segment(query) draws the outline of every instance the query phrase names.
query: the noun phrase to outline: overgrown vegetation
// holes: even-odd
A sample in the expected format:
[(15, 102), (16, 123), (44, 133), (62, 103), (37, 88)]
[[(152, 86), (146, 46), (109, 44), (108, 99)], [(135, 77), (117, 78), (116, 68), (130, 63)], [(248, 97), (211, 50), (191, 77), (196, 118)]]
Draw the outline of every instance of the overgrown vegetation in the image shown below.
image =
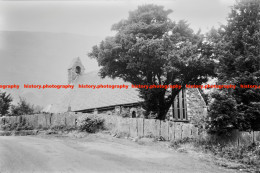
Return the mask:
[(78, 119), (78, 124), (80, 132), (81, 131), (89, 132), (90, 133), (94, 133), (104, 129), (104, 122), (105, 120), (95, 115), (90, 115), (86, 117), (84, 116), (83, 116)]
[(29, 130), (34, 130), (34, 127), (33, 126), (28, 124), (25, 119), (22, 119), (21, 117), (19, 124), (18, 122), (14, 123), (6, 123), (6, 124), (1, 126), (1, 129), (5, 131), (14, 131)]
[(11, 105), (12, 100), (11, 95), (6, 93), (7, 92), (1, 92), (0, 90), (0, 116), (4, 116), (8, 114), (9, 113), (9, 109)]
[(211, 119), (208, 126), (208, 132), (213, 133), (219, 135), (224, 135), (230, 130), (235, 128), (239, 129), (238, 124), (237, 107), (236, 101), (232, 96), (230, 93), (225, 90), (223, 91), (216, 91), (211, 95), (213, 100), (211, 104), (210, 105), (210, 109), (209, 116)]
[[(250, 85), (260, 86), (260, 16), (260, 0), (239, 0), (232, 8), (228, 17), (228, 21), (227, 25), (222, 25), (218, 30), (214, 29), (208, 34), (208, 39), (212, 45), (215, 58), (219, 61), (217, 73), (218, 75), (218, 84), (233, 84), (237, 86), (235, 90), (231, 89), (227, 89), (215, 92), (213, 95), (213, 101), (210, 107), (210, 116), (212, 120), (210, 124), (210, 131), (217, 133), (222, 133), (226, 131), (230, 128), (234, 128), (249, 131), (255, 129), (257, 124), (259, 125), (260, 121), (260, 90), (254, 88), (248, 87)], [(246, 86), (246, 88), (240, 87), (242, 86)]]
[(185, 138), (180, 140), (174, 141), (171, 142), (170, 146), (176, 149), (180, 149), (183, 145), (188, 144), (193, 146), (195, 150), (200, 151), (202, 151), (206, 153), (210, 153), (218, 157), (224, 158), (233, 161), (241, 163), (246, 165), (253, 166), (256, 170), (258, 169), (259, 171), (260, 167), (260, 142), (252, 143), (248, 145), (237, 146), (231, 145), (222, 144), (208, 140), (200, 139), (202, 140), (189, 138)]
[(11, 108), (11, 113), (9, 113), (13, 116), (24, 115), (28, 114), (27, 115), (33, 114), (34, 112), (34, 106), (29, 104), (25, 99), (20, 97), (20, 99), (18, 103), (16, 104), (18, 105), (12, 105)]
[(42, 108), (40, 106), (36, 106), (32, 105), (26, 101), (26, 99), (21, 97), (19, 98), (19, 102), (16, 104), (12, 104), (13, 99), (12, 99), (11, 95), (6, 93), (7, 92), (1, 92), (0, 90), (0, 117), (3, 116), (11, 116), (28, 115), (41, 112)]
[(5, 122), (4, 125), (1, 125), (1, 130), (8, 131), (12, 131), (31, 130), (35, 130), (33, 129), (42, 130), (61, 131), (61, 132), (78, 131), (93, 133), (95, 133), (101, 130), (104, 130), (104, 119), (98, 116), (94, 115), (90, 115), (86, 116), (83, 116), (78, 119), (78, 125), (76, 126), (58, 125), (44, 128), (40, 125), (37, 127), (32, 127), (34, 126), (28, 124), (27, 120), (21, 116), (17, 117), (17, 122), (13, 123), (14, 122)]

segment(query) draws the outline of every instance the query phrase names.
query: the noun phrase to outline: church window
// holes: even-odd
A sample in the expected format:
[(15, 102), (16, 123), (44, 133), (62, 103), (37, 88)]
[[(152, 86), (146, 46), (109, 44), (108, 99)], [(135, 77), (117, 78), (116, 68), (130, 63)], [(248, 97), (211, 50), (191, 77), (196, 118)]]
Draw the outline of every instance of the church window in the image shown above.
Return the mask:
[(186, 92), (185, 90), (181, 90), (177, 96), (176, 96), (174, 100), (173, 104), (172, 108), (173, 106), (172, 112), (173, 110), (173, 116), (174, 120), (179, 121), (185, 121), (189, 120), (187, 118), (187, 109), (186, 96)]
[(75, 72), (78, 74), (82, 73), (81, 72), (81, 68), (78, 66), (77, 65)]
[(136, 118), (136, 112), (134, 110), (132, 113), (132, 118)]

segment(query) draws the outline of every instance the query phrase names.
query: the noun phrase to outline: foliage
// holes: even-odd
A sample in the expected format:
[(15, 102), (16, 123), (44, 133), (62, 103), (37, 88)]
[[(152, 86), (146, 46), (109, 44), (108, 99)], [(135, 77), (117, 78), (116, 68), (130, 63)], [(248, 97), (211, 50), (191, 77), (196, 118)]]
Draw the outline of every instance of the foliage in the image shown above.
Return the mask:
[(32, 130), (34, 129), (32, 125), (27, 124), (25, 119), (20, 119), (22, 120), (18, 123), (19, 122), (13, 123), (6, 123), (6, 124), (1, 126), (2, 130), (9, 131), (13, 131), (13, 130), (17, 131), (26, 130)]
[[(240, 88), (241, 85), (253, 85), (260, 86), (260, 8), (260, 0), (239, 0), (232, 8), (228, 18), (228, 22), (226, 26), (224, 25), (217, 30), (213, 28), (208, 35), (209, 40), (214, 47), (213, 51), (215, 56), (219, 61), (219, 67), (217, 71), (218, 74), (219, 84), (234, 84), (237, 86), (235, 90), (223, 91), (220, 93), (215, 93), (220, 96), (215, 98), (215, 102), (210, 109), (213, 123), (219, 122), (219, 126), (213, 125), (213, 128), (219, 127), (218, 130), (221, 130), (230, 124), (242, 130), (252, 130), (255, 122), (260, 122), (260, 90), (253, 88)], [(225, 99), (225, 97), (231, 101), (229, 104)], [(220, 108), (222, 103), (225, 105), (224, 108)], [(228, 97), (223, 95), (228, 94)], [(226, 108), (228, 110), (222, 110)]]
[(230, 129), (234, 128), (238, 128), (237, 125), (238, 125), (237, 120), (238, 122), (238, 113), (236, 100), (226, 91), (228, 90), (225, 90), (221, 91), (215, 91), (212, 95), (212, 101), (210, 104), (210, 108), (209, 115), (211, 119), (209, 126), (209, 132), (219, 134), (219, 135), (227, 133)]
[(6, 92), (0, 92), (0, 116), (4, 116), (4, 115), (8, 114), (9, 109), (11, 105), (12, 99), (9, 93), (8, 95)]
[(79, 120), (79, 124), (78, 122), (79, 128), (80, 131), (85, 131), (90, 133), (94, 133), (98, 131), (99, 130), (105, 129), (104, 128), (104, 119), (101, 118), (95, 115), (90, 115), (86, 117), (84, 116), (80, 117)]
[(246, 145), (238, 146), (222, 144), (218, 143), (214, 141), (202, 139), (186, 138), (184, 138), (179, 140), (173, 141), (171, 141), (170, 146), (171, 147), (175, 149), (178, 149), (182, 147), (182, 145), (189, 144), (193, 146), (196, 150), (205, 152), (206, 153), (210, 153), (216, 156), (224, 158), (230, 160), (242, 163), (248, 165), (253, 166), (259, 169), (260, 163), (260, 144), (259, 142)]
[(247, 145), (238, 146), (228, 145), (223, 145), (214, 143), (207, 141), (202, 141), (204, 142), (197, 141), (195, 145), (201, 148), (206, 152), (208, 152), (212, 153), (217, 156), (225, 158), (229, 160), (237, 161), (244, 164), (254, 166), (259, 169), (260, 161), (260, 143), (254, 143)]
[[(97, 60), (101, 68), (100, 73), (102, 77), (110, 77), (114, 78), (118, 77), (135, 85), (172, 85), (176, 84), (181, 85), (183, 89), (186, 84), (200, 84), (207, 81), (207, 77), (214, 74), (214, 62), (211, 57), (211, 47), (208, 43), (203, 41), (203, 36), (199, 32), (195, 34), (185, 21), (174, 22), (167, 16), (173, 11), (165, 10), (162, 6), (152, 5), (145, 5), (137, 7), (138, 9), (129, 13), (128, 19), (120, 21), (112, 26), (112, 30), (116, 31), (116, 35), (112, 37), (108, 37), (97, 46), (94, 46), (89, 56)], [(156, 112), (158, 119), (165, 119), (167, 113), (175, 96), (179, 93), (180, 89), (172, 89), (158, 88), (156, 89), (139, 89), (140, 95), (144, 100), (144, 107), (147, 116), (151, 112)]]
[(12, 105), (11, 108), (11, 115), (13, 116), (33, 114), (34, 112), (34, 107), (28, 103), (27, 102), (25, 99), (20, 97), (20, 100), (17, 105)]
[(254, 144), (256, 143), (253, 143), (247, 146), (234, 147), (230, 146), (227, 147), (223, 146), (219, 146), (218, 149), (218, 154), (216, 150), (216, 153), (222, 157), (233, 160), (240, 160), (238, 161), (245, 164), (259, 166), (260, 164), (260, 143)]

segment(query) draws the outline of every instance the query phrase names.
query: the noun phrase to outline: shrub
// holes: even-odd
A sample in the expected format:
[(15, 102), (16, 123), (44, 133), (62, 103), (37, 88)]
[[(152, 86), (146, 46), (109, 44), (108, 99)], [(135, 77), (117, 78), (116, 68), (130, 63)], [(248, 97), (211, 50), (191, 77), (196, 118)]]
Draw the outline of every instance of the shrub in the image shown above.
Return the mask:
[(228, 91), (224, 90), (222, 91), (216, 91), (212, 93), (212, 100), (210, 104), (209, 103), (210, 108), (209, 112), (209, 116), (211, 119), (208, 125), (208, 132), (211, 133), (220, 135), (224, 135), (228, 133), (231, 129), (235, 129), (239, 127), (238, 122), (238, 118), (237, 103), (233, 96), (228, 93)]
[(86, 117), (84, 116), (79, 118), (78, 124), (79, 126), (79, 130), (81, 131), (85, 131), (90, 133), (94, 133), (100, 130), (104, 129), (104, 119), (101, 118), (95, 115), (91, 115)]
[(34, 113), (34, 107), (28, 103), (25, 99), (20, 97), (20, 100), (17, 105), (12, 105), (11, 108), (11, 115), (14, 116), (24, 115), (29, 114), (29, 115)]
[(11, 124), (7, 123), (6, 124), (1, 126), (1, 129), (5, 131), (11, 131), (9, 130), (13, 129)]
[(1, 127), (3, 129), (1, 130), (8, 131), (14, 131), (12, 130), (16, 131), (27, 130), (32, 130), (34, 129), (33, 126), (26, 123), (25, 122), (25, 121), (20, 122), (22, 123), (7, 123)]

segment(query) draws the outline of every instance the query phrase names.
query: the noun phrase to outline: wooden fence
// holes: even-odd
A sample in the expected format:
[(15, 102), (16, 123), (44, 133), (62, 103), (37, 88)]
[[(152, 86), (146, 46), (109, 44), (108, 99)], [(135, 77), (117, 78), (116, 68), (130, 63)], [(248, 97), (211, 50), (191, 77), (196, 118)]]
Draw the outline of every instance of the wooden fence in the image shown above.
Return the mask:
[[(260, 142), (260, 131), (254, 132), (244, 132), (234, 131), (230, 132), (230, 136), (226, 137), (227, 138), (222, 137), (220, 138), (215, 136), (209, 135), (204, 132), (200, 132), (199, 129), (192, 124), (188, 123), (167, 121), (162, 121), (154, 119), (132, 118), (123, 118), (119, 116), (102, 114), (98, 114), (99, 117), (105, 119), (105, 127), (115, 133), (124, 133), (128, 134), (132, 137), (162, 137), (166, 140), (179, 140), (185, 138), (205, 139), (214, 140), (217, 142), (230, 143), (228, 144), (238, 145), (247, 144), (258, 141)], [(78, 113), (64, 113), (60, 114), (42, 114), (28, 115), (8, 117), (0, 117), (0, 127), (9, 124), (19, 123), (23, 122), (36, 128), (48, 128), (58, 126), (65, 126), (70, 127), (77, 126), (77, 122), (80, 117), (88, 116), (92, 114)]]
[[(136, 136), (142, 137), (146, 136), (153, 137), (162, 137), (166, 140), (174, 140), (181, 139), (187, 137), (193, 137), (197, 138), (199, 136), (198, 129), (191, 124), (178, 122), (162, 121), (154, 119), (132, 118), (123, 118), (119, 116), (112, 115), (98, 114), (97, 116), (105, 119), (105, 126), (110, 130), (116, 132), (126, 133), (133, 137), (138, 137)], [(24, 122), (29, 125), (33, 126), (35, 128), (48, 128), (58, 126), (69, 126), (67, 127), (77, 126), (77, 121), (80, 117), (84, 116), (88, 116), (91, 114), (75, 113), (65, 113), (61, 114), (43, 114), (27, 115), (8, 117), (0, 117), (0, 127), (7, 124), (11, 124)]]

